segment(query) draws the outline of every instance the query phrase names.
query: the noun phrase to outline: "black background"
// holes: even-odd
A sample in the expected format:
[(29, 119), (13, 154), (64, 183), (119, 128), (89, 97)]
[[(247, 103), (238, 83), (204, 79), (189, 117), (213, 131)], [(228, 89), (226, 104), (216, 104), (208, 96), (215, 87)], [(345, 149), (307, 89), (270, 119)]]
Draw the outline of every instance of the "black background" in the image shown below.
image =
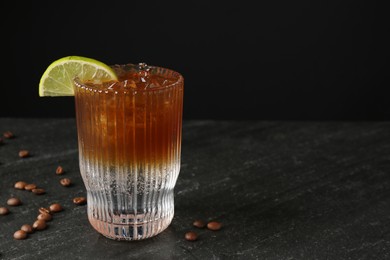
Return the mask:
[(385, 18), (378, 15), (378, 8), (375, 1), (242, 1), (220, 2), (201, 0), (193, 1), (35, 1), (31, 3), (1, 3), (2, 76), (1, 80), (0, 117), (74, 117), (74, 102), (72, 97), (38, 98), (38, 85), (40, 77), (49, 64), (59, 58), (70, 55), (78, 55), (98, 59), (108, 64), (133, 63), (144, 62), (177, 70), (185, 77), (184, 119), (195, 119), (330, 120), (390, 120), (390, 110), (384, 88), (386, 73), (381, 72), (389, 54), (381, 47), (388, 30), (383, 26)]

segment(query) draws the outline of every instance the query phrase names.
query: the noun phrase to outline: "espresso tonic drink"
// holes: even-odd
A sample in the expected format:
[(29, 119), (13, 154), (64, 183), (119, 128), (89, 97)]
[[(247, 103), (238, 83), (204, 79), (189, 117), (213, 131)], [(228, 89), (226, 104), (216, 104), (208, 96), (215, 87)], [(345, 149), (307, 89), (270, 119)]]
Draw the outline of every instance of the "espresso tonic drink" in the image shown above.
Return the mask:
[(112, 66), (120, 81), (104, 82), (82, 82), (76, 78), (74, 83), (78, 136), (80, 171), (87, 190), (88, 208), (88, 217), (91, 224), (96, 230), (108, 238), (120, 240), (140, 240), (156, 235), (166, 229), (171, 222), (174, 214), (174, 200), (173, 191), (180, 169), (181, 136), (183, 97), (183, 77), (178, 73), (168, 69), (138, 64), (138, 65), (129, 64)]

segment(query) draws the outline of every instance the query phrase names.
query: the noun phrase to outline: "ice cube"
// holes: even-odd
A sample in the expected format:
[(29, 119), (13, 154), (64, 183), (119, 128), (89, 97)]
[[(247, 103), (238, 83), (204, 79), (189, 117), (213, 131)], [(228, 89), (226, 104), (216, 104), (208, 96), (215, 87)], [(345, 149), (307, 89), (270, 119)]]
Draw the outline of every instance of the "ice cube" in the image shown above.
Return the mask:
[(145, 84), (145, 89), (149, 89), (162, 87), (162, 86), (159, 81), (155, 78), (150, 78), (146, 85)]
[(148, 72), (150, 71), (150, 67), (145, 63), (139, 63), (138, 66), (137, 70), (138, 69), (140, 71), (144, 71)]
[(123, 83), (123, 85), (125, 88), (129, 87), (135, 89), (137, 88), (137, 85), (135, 81), (131, 79), (127, 80), (126, 79)]

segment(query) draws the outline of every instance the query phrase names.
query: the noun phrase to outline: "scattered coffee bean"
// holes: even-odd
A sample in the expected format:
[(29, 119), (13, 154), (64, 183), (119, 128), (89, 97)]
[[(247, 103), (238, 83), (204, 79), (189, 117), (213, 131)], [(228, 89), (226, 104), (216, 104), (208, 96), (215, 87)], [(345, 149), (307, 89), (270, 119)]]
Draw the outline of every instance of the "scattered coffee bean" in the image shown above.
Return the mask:
[(204, 221), (200, 220), (196, 220), (193, 222), (193, 226), (194, 226), (198, 228), (203, 228), (207, 225), (206, 224)]
[(50, 210), (46, 208), (41, 207), (40, 209), (39, 207), (39, 213), (42, 214), (50, 214)]
[(23, 224), (25, 225), (22, 225), (21, 230), (25, 231), (27, 233), (33, 233), (33, 229), (31, 225), (27, 224)]
[(190, 231), (186, 233), (185, 234), (185, 239), (189, 241), (193, 241), (197, 240), (198, 237), (196, 233), (191, 231)]
[(51, 205), (50, 204), (49, 210), (50, 208), (50, 212), (55, 212), (53, 213), (58, 212), (59, 212), (63, 210), (62, 206), (60, 204), (56, 203)]
[(0, 136), (0, 144), (3, 144), (3, 140)]
[(13, 236), (14, 238), (14, 239), (18, 240), (22, 240), (26, 238), (27, 237), (27, 233), (23, 230), (19, 230), (15, 232)]
[(12, 206), (17, 206), (22, 204), (21, 200), (15, 197), (11, 198), (10, 197), (7, 201), (7, 205)]
[(60, 180), (60, 184), (65, 187), (67, 187), (71, 185), (71, 180), (68, 178), (64, 178)]
[(207, 225), (207, 228), (211, 230), (216, 231), (221, 229), (222, 225), (220, 222), (212, 221), (213, 222), (209, 222)]
[(25, 158), (29, 156), (29, 151), (27, 150), (20, 150), (19, 153), (19, 157), (21, 158)]
[(8, 208), (4, 207), (0, 207), (0, 215), (7, 215), (9, 212)]
[(19, 181), (14, 184), (14, 188), (23, 190), (27, 184), (27, 183), (23, 181)]
[(28, 184), (26, 185), (25, 185), (24, 189), (28, 191), (32, 191), (32, 190), (37, 188), (37, 185), (33, 184)]
[(45, 194), (45, 190), (41, 188), (36, 188), (32, 190), (33, 193), (37, 195), (40, 195)]
[(82, 205), (86, 204), (87, 200), (85, 197), (76, 197), (73, 199), (73, 203), (78, 205)]
[(39, 220), (50, 221), (52, 219), (52, 215), (47, 213), (42, 213), (38, 215), (37, 219)]
[(47, 226), (45, 221), (43, 220), (36, 220), (33, 224), (33, 229), (38, 230), (42, 230), (46, 228), (46, 226)]
[(12, 132), (8, 131), (7, 131), (3, 133), (3, 136), (6, 138), (10, 139), (14, 138), (14, 134)]
[(59, 175), (63, 174), (64, 173), (64, 169), (60, 166), (58, 166), (56, 170), (56, 174)]

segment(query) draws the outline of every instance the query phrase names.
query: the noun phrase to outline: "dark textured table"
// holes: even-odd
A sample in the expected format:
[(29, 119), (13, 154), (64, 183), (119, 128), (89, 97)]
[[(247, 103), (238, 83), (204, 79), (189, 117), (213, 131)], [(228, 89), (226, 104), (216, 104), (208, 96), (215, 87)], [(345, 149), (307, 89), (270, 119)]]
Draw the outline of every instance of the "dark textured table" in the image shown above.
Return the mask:
[[(9, 196), (17, 196), (23, 201), (23, 205), (9, 208), (12, 213), (0, 217), (0, 259), (130, 259), (240, 259), (390, 259), (390, 122), (295, 122), (227, 121), (185, 121), (183, 128), (182, 163), (181, 170), (175, 190), (175, 216), (169, 228), (154, 238), (136, 242), (119, 242), (110, 240), (98, 234), (88, 223), (85, 206), (75, 206), (72, 201), (73, 197), (85, 195), (85, 188), (79, 175), (75, 119), (20, 119), (0, 118), (0, 133), (10, 130), (17, 136), (13, 139), (5, 139), (0, 148), (0, 206), (5, 206)], [(46, 207), (57, 201), (63, 205), (64, 211), (56, 214), (46, 230), (34, 232), (25, 240), (13, 240), (13, 234), (22, 224), (34, 222), (40, 207)], [(13, 189), (13, 184), (20, 180), (32, 182), (45, 189), (47, 193), (39, 196), (30, 192)], [(216, 220), (223, 222), (223, 228), (219, 231), (192, 228), (192, 220), (197, 219)], [(192, 242), (184, 240), (184, 233), (195, 229), (199, 235), (198, 241)], [(75, 185), (63, 188), (59, 183), (61, 177), (71, 178)], [(17, 156), (20, 149), (28, 149), (32, 157), (22, 159)], [(67, 172), (61, 176), (55, 175), (55, 168), (61, 164)]]

